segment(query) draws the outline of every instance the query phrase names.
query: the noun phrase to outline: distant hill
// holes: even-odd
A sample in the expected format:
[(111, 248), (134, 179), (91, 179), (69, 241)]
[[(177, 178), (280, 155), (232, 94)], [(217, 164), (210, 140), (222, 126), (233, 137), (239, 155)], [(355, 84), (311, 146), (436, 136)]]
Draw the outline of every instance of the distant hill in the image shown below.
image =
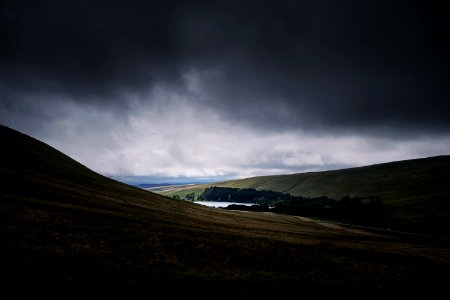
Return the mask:
[(435, 232), (441, 234), (450, 234), (450, 156), (438, 156), (427, 158), (399, 161), (354, 168), (320, 172), (315, 172), (285, 175), (253, 177), (245, 179), (226, 181), (212, 184), (200, 185), (182, 189), (170, 189), (161, 193), (170, 196), (177, 194), (182, 197), (189, 192), (201, 193), (204, 188), (214, 185), (223, 187), (244, 188), (254, 188), (260, 190), (271, 190), (290, 194), (295, 196), (314, 197), (326, 196), (333, 199), (339, 200), (345, 195), (362, 197), (379, 196), (390, 215), (392, 225), (400, 229), (424, 232)]
[(305, 218), (275, 214), (232, 211), (210, 208), (185, 201), (169, 198), (109, 179), (94, 172), (55, 149), (33, 138), (0, 125), (0, 268), (2, 279), (1, 296), (6, 299), (38, 298), (53, 299), (96, 299), (109, 297), (134, 299), (143, 296), (156, 299), (274, 299), (296, 295), (325, 299), (340, 297), (351, 299), (376, 299), (387, 296), (404, 297), (418, 296), (436, 298), (445, 290), (450, 274), (450, 254), (447, 243), (430, 238), (366, 231)]
[(138, 184), (134, 186), (145, 189), (158, 187), (167, 186), (177, 185), (178, 184), (167, 183), (163, 183), (159, 184), (155, 183), (146, 183), (142, 184)]

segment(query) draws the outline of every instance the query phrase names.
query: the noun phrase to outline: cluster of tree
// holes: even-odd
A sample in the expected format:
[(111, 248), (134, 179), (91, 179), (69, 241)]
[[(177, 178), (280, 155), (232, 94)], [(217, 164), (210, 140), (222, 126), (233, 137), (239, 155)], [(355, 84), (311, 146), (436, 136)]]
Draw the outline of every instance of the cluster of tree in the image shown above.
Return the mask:
[[(331, 199), (325, 196), (311, 198), (299, 196), (293, 196), (287, 193), (276, 192), (271, 190), (258, 190), (251, 188), (235, 188), (213, 186), (205, 189), (202, 193), (196, 195), (194, 192), (184, 195), (183, 199), (191, 201), (209, 201), (243, 203), (243, 204), (254, 203), (250, 206), (237, 204), (228, 205), (227, 209), (265, 212), (269, 212), (316, 217), (350, 221), (373, 225), (382, 225), (386, 220), (385, 212), (378, 196), (358, 197), (343, 196), (340, 200)], [(178, 194), (173, 197), (180, 199)]]
[(181, 199), (185, 200), (192, 201), (200, 200), (198, 196), (196, 196), (195, 192), (190, 192), (192, 193), (188, 193), (182, 197), (181, 198), (179, 194), (174, 194), (172, 197), (172, 198), (177, 199)]
[(251, 188), (235, 188), (223, 187), (211, 186), (213, 187), (206, 188), (202, 194), (197, 197), (198, 200), (208, 201), (229, 202), (244, 203), (248, 203), (267, 204), (267, 205), (276, 203), (281, 201), (285, 201), (295, 198), (287, 193), (276, 192), (269, 190), (258, 190)]
[(382, 224), (385, 220), (385, 214), (379, 196), (359, 197), (344, 196), (339, 200), (331, 199), (325, 196), (312, 198), (297, 196), (293, 196), (287, 193), (276, 192), (269, 190), (257, 190), (250, 188), (239, 189), (214, 186), (206, 189), (202, 194), (197, 197), (199, 200), (210, 201), (220, 201), (242, 203), (256, 203), (252, 206), (235, 204), (230, 205), (225, 209), (230, 209), (252, 211), (262, 211), (295, 215), (311, 216), (352, 221), (368, 224)]
[(185, 199), (190, 201), (194, 201), (197, 200), (196, 195), (195, 197), (195, 192), (190, 192), (192, 193), (188, 193), (185, 195)]
[(378, 196), (358, 197), (351, 197), (347, 195), (341, 198), (340, 200), (330, 199), (325, 196), (316, 198), (312, 198), (296, 197), (290, 201), (282, 202), (277, 204), (269, 210), (272, 212), (315, 217), (352, 221), (369, 225), (381, 225), (386, 222), (386, 216), (385, 211)]

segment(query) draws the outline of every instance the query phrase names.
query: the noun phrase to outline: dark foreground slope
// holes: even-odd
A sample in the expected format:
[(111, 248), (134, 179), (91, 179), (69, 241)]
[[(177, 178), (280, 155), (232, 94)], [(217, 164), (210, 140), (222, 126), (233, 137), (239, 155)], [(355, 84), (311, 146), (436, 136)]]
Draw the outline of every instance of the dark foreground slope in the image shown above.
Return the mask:
[(111, 297), (166, 299), (273, 299), (289, 295), (295, 298), (312, 297), (321, 299), (333, 297), (376, 299), (384, 297), (438, 296), (450, 278), (450, 256), (447, 245), (430, 240), (406, 239), (402, 237), (378, 235), (291, 216), (227, 211), (205, 207), (183, 201), (168, 198), (119, 183), (96, 174), (63, 154), (36, 140), (4, 127), (0, 127), (1, 148), (0, 181), (0, 264), (2, 277), (0, 295), (5, 299), (29, 297), (92, 299)]
[[(312, 197), (326, 196), (330, 198), (338, 200), (347, 194), (351, 197), (360, 197), (379, 196), (382, 203), (388, 215), (388, 226), (401, 230), (448, 236), (450, 236), (450, 155), (385, 163), (362, 167), (320, 172), (314, 172), (286, 175), (254, 177), (245, 179), (215, 183), (216, 186), (239, 188), (254, 188), (260, 190), (270, 190), (287, 193), (295, 196)], [(171, 195), (178, 194), (183, 195), (193, 191), (198, 193), (210, 185), (201, 185), (183, 189), (170, 189), (164, 194)]]

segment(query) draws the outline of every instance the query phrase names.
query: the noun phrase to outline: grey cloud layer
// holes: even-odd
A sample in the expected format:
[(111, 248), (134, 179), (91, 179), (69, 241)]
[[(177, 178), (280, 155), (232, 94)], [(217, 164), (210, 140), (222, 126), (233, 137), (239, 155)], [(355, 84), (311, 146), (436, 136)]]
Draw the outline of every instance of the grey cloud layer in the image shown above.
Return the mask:
[(330, 169), (444, 154), (450, 149), (450, 94), (449, 21), (443, 4), (415, 1), (113, 1), (7, 1), (0, 2), (0, 122), (45, 141), (95, 170), (107, 175), (149, 178), (224, 178)]
[[(450, 125), (449, 51), (450, 35), (446, 29), (450, 25), (442, 4), (405, 1), (170, 1), (4, 1), (1, 10), (0, 92), (3, 110), (19, 110), (24, 93), (53, 99), (70, 98), (79, 103), (99, 106), (120, 112), (129, 106), (129, 94), (143, 95), (157, 85), (186, 93), (190, 92), (185, 79), (187, 75), (197, 76), (198, 86), (191, 101), (204, 103), (218, 112), (225, 118), (267, 130), (302, 128), (321, 131), (352, 130), (371, 130), (427, 132), (448, 132)], [(50, 109), (52, 104), (47, 101), (42, 110)]]

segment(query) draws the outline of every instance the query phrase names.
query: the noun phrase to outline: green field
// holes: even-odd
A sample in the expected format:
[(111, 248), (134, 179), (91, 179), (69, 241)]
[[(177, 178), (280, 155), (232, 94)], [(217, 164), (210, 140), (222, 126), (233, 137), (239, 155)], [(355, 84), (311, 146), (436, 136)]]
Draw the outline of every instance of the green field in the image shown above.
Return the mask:
[(337, 200), (346, 195), (353, 197), (379, 196), (389, 215), (390, 225), (398, 229), (446, 235), (450, 235), (450, 227), (448, 223), (450, 219), (450, 156), (438, 156), (428, 158), (400, 161), (355, 168), (320, 172), (303, 173), (289, 175), (265, 176), (200, 185), (183, 188), (159, 191), (164, 195), (171, 196), (178, 195), (182, 198), (188, 193), (195, 192), (198, 196), (205, 188), (213, 185), (217, 186), (239, 188), (254, 188), (260, 190), (270, 190), (287, 193), (295, 196), (312, 197), (326, 196)]
[(2, 295), (4, 299), (38, 298), (53, 299), (96, 299), (108, 297), (134, 299), (143, 297), (153, 299), (263, 299), (302, 298), (327, 299), (341, 297), (348, 299), (365, 299), (425, 297), (432, 299), (439, 297), (446, 291), (450, 273), (450, 254), (448, 241), (369, 231), (296, 216), (222, 210), (170, 198), (120, 183), (97, 174), (58, 151), (39, 141), (5, 127), (0, 127), (1, 146), (0, 183), (0, 264), (2, 276)]

